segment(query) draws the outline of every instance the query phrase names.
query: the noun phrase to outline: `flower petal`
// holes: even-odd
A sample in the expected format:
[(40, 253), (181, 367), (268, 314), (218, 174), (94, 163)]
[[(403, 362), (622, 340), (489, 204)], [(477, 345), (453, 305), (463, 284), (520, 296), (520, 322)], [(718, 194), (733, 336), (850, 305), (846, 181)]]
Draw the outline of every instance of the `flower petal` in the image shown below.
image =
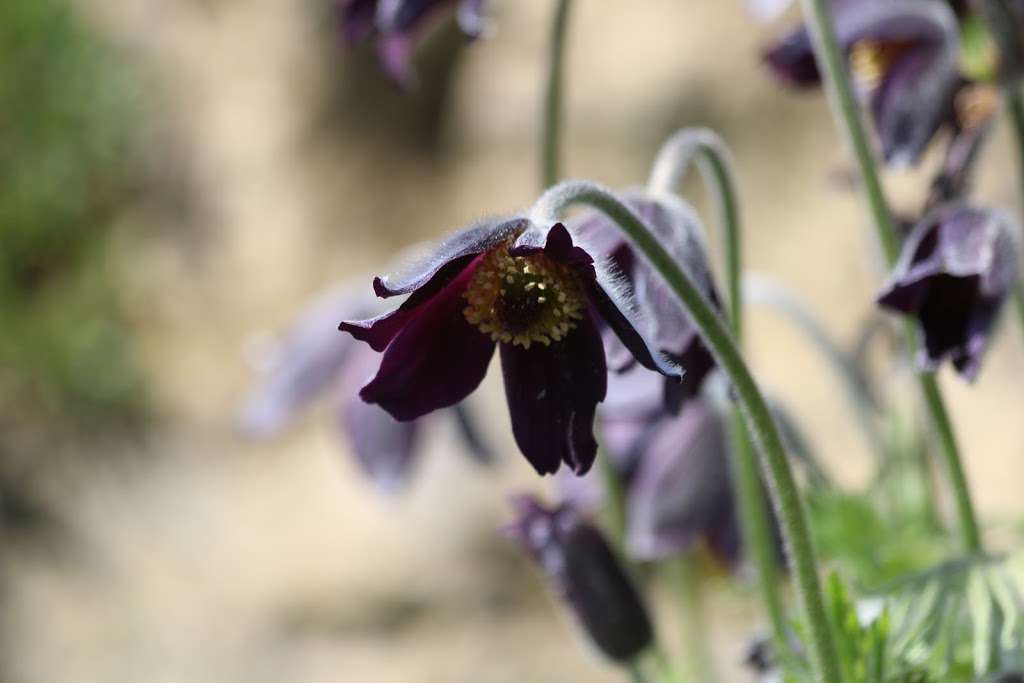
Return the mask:
[(457, 404), (476, 388), (483, 379), (494, 349), (494, 342), (467, 322), (463, 313), (465, 306), (463, 294), (474, 270), (466, 267), (460, 275), (426, 302), (408, 312), (407, 320), (385, 349), (379, 371), (359, 394), (365, 402), (378, 404), (398, 420), (412, 420), (436, 409)]
[(505, 387), (514, 436), (520, 449), (539, 474), (555, 473), (563, 461), (578, 474), (583, 475), (593, 463), (597, 447), (593, 432), (594, 417), (597, 404), (604, 399), (607, 387), (607, 371), (600, 335), (592, 319), (585, 317), (570, 334), (560, 341), (547, 346), (535, 343), (528, 349), (507, 344), (500, 345)]
[(348, 315), (365, 315), (369, 306), (366, 297), (355, 295), (347, 288), (331, 291), (319, 297), (307, 310), (303, 311), (278, 348), (274, 350), (268, 363), (263, 368), (263, 379), (258, 387), (248, 398), (241, 411), (241, 428), (248, 434), (259, 437), (268, 437), (278, 432), (295, 414), (323, 392), (336, 378), (352, 354), (358, 351), (352, 341), (334, 330), (336, 319)]
[(941, 48), (924, 48), (910, 51), (891, 66), (879, 88), (870, 97), (872, 114), (885, 162), (891, 166), (906, 167), (917, 162), (941, 125), (950, 118), (954, 95), (959, 78), (954, 66), (945, 60), (945, 56)]
[(383, 493), (396, 493), (405, 487), (409, 479), (415, 460), (419, 421), (398, 422), (379, 406), (367, 404), (354, 395), (345, 404), (339, 418), (344, 433), (348, 438), (350, 446), (362, 470)]
[(378, 296), (384, 298), (411, 293), (421, 299), (428, 298), (457, 276), (461, 269), (454, 264), (467, 264), (472, 258), (498, 245), (512, 237), (528, 224), (525, 218), (508, 218), (486, 219), (477, 224), (453, 234), (439, 243), (429, 256), (419, 261), (395, 279), (385, 276), (374, 278), (373, 288)]
[(730, 479), (727, 435), (722, 420), (703, 404), (690, 402), (678, 418), (670, 417), (663, 419), (642, 460), (628, 499), (627, 547), (634, 557), (644, 560), (659, 559), (689, 550), (700, 536), (705, 535), (729, 513), (734, 504)]

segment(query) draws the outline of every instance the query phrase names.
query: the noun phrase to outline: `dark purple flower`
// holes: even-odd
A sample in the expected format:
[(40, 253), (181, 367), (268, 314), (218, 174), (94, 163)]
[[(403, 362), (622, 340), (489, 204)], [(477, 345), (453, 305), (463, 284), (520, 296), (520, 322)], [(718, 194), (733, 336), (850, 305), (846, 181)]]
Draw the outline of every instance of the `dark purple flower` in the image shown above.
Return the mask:
[[(328, 391), (339, 398), (338, 424), (361, 468), (380, 489), (390, 492), (402, 488), (407, 482), (416, 458), (422, 424), (418, 422), (399, 422), (378, 407), (369, 405), (358, 399), (358, 390), (374, 372), (379, 362), (379, 354), (343, 335), (337, 334), (336, 323), (339, 317), (365, 315), (373, 309), (365, 296), (357, 295), (346, 289), (332, 291), (320, 297), (299, 318), (279, 348), (265, 364), (262, 382), (246, 401), (241, 412), (241, 427), (249, 435), (265, 438), (278, 434), (303, 408)], [(489, 460), (491, 451), (479, 437), (464, 407), (456, 406), (453, 411), (458, 429), (469, 452), (480, 460)]]
[(448, 11), (455, 9), (459, 26), (469, 37), (478, 37), (486, 27), (484, 13), (486, 0), (339, 0), (343, 34), (348, 42), (352, 45), (375, 37), (378, 56), (386, 73), (400, 85), (407, 86), (413, 81), (413, 73), (410, 65), (414, 44), (419, 34)]
[[(573, 229), (599, 246), (631, 286), (650, 326), (648, 333), (659, 350), (683, 369), (683, 380), (664, 382), (664, 398), (666, 407), (672, 412), (678, 412), (684, 402), (698, 393), (704, 381), (714, 367), (714, 361), (686, 312), (656, 273), (632, 252), (632, 248), (604, 215), (596, 212), (583, 216)], [(721, 309), (697, 220), (678, 198), (669, 195), (656, 197), (640, 193), (632, 193), (625, 196), (627, 202), (657, 235), (702, 291), (713, 307)], [(605, 335), (613, 369), (625, 370), (633, 358), (622, 351), (615, 336)]]
[(579, 475), (589, 470), (597, 451), (592, 429), (596, 405), (605, 399), (607, 382), (606, 361), (599, 328), (608, 326), (643, 366), (672, 376), (678, 372), (645, 340), (638, 323), (606, 270), (596, 267), (590, 253), (575, 244), (568, 230), (560, 222), (545, 230), (522, 218), (482, 222), (443, 241), (434, 254), (398, 283), (376, 277), (373, 287), (380, 297), (409, 295), (396, 310), (369, 320), (341, 322), (340, 328), (383, 354), (379, 370), (359, 394), (366, 402), (380, 405), (398, 420), (407, 421), (462, 400), (481, 383), (495, 348), (499, 346), (513, 433), (520, 449), (540, 474), (555, 473), (563, 461)]
[[(897, 166), (915, 164), (938, 129), (949, 116), (954, 92), (958, 83), (959, 30), (954, 13), (947, 4), (930, 0), (833, 0), (833, 17), (838, 40), (848, 59), (858, 89), (868, 105), (886, 162)], [(779, 79), (793, 86), (805, 87), (820, 85), (820, 77), (807, 28), (799, 27), (764, 54), (765, 61)]]
[(878, 300), (882, 306), (915, 317), (922, 334), (924, 347), (919, 355), (919, 363), (925, 370), (933, 370), (948, 357), (962, 376), (970, 381), (977, 376), (993, 325), (1005, 299), (1016, 281), (1018, 264), (1018, 230), (1005, 215), (989, 210), (962, 205), (948, 205), (935, 210), (918, 223), (904, 243), (900, 258)]
[[(743, 556), (739, 512), (731, 475), (732, 453), (724, 419), (703, 396), (687, 402), (678, 416), (664, 409), (657, 375), (634, 369), (610, 376), (609, 401), (601, 409), (602, 457), (607, 457), (626, 497), (626, 550), (635, 560), (654, 561), (691, 552), (703, 545), (722, 563), (735, 570)], [(584, 510), (597, 512), (603, 501), (603, 481), (594, 472), (582, 478), (559, 476), (556, 481), (559, 498)], [(776, 532), (780, 563), (782, 559), (781, 536)]]
[(702, 538), (714, 554), (732, 566), (740, 560), (741, 535), (730, 470), (730, 454), (727, 431), (723, 419), (701, 401), (689, 401), (679, 416), (665, 416), (653, 427), (646, 453), (640, 462), (627, 499), (627, 525), (626, 542), (630, 555), (638, 559), (652, 561), (678, 555), (694, 548)]
[(653, 642), (653, 628), (641, 596), (602, 535), (595, 527), (585, 521), (575, 509), (565, 505), (549, 510), (532, 496), (521, 496), (513, 500), (518, 519), (507, 529), (542, 570), (554, 589), (570, 608), (585, 634), (601, 653), (617, 662), (630, 662)]

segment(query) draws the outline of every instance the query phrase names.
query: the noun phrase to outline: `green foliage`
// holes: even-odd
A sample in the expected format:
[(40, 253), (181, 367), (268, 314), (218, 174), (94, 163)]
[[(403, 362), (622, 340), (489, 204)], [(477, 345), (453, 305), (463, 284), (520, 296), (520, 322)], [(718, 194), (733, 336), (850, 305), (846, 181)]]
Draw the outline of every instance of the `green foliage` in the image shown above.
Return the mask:
[(64, 0), (16, 0), (0, 3), (0, 326), (5, 331), (0, 342), (0, 396), (1, 408), (10, 422), (19, 418), (76, 417), (93, 427), (97, 416), (122, 416), (133, 411), (140, 397), (140, 377), (129, 360), (127, 332), (117, 316), (115, 291), (107, 268), (109, 223), (118, 204), (129, 194), (133, 173), (130, 155), (134, 106), (125, 72), (112, 50), (90, 35)]

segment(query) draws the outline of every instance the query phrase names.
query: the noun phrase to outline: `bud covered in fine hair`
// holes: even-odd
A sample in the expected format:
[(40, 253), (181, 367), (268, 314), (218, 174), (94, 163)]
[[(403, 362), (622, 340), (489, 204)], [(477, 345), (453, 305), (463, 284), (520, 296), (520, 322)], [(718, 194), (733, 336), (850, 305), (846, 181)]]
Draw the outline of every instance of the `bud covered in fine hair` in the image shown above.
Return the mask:
[(518, 518), (507, 530), (539, 566), (557, 594), (566, 602), (586, 636), (605, 656), (620, 662), (628, 662), (637, 656), (653, 642), (653, 630), (646, 608), (633, 583), (598, 529), (585, 521), (575, 509), (567, 505), (548, 510), (533, 496), (519, 496), (512, 501)]

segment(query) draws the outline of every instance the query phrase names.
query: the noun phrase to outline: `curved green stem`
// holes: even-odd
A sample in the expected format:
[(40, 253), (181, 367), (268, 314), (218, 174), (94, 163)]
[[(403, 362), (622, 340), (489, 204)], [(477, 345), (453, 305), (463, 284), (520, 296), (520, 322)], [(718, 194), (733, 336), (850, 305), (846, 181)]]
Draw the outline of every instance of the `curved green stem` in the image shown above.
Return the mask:
[(981, 539), (965, 474), (960, 458), (954, 456), (957, 452), (955, 433), (939, 391), (934, 375), (930, 373), (923, 373), (919, 376), (926, 404), (931, 413), (941, 446), (941, 451), (944, 455), (946, 470), (951, 483), (961, 526), (961, 533), (965, 547), (969, 552), (976, 553), (981, 552)]
[(735, 457), (735, 484), (737, 488), (744, 541), (750, 549), (757, 570), (762, 599), (770, 620), (774, 645), (783, 662), (788, 656), (790, 648), (785, 613), (779, 592), (778, 561), (774, 532), (770, 521), (764, 489), (758, 471), (756, 457), (742, 415), (737, 409), (731, 415), (730, 432), (732, 449)]
[(543, 115), (542, 163), (541, 172), (542, 187), (546, 188), (555, 184), (559, 179), (561, 125), (563, 93), (562, 87), (564, 58), (569, 11), (571, 0), (558, 0), (552, 27), (547, 79)]
[[(875, 163), (851, 84), (844, 55), (839, 47), (831, 15), (831, 7), (828, 0), (801, 0), (802, 9), (810, 28), (818, 64), (824, 66), (825, 81), (838, 125), (845, 134), (856, 159), (873, 220), (875, 232), (888, 266), (892, 267), (898, 258), (899, 242), (893, 226), (891, 214), (876, 168)], [(918, 374), (920, 387), (931, 416), (933, 425), (939, 433), (951, 485), (957, 502), (962, 540), (968, 552), (980, 551), (980, 537), (974, 511), (962, 466), (962, 460), (942, 397), (931, 373)], [(918, 347), (918, 333), (912, 322), (906, 321), (904, 325), (907, 347), (912, 355)]]
[[(1021, 200), (1024, 201), (1024, 97), (1019, 87), (1008, 83), (1004, 88), (1004, 92), (1011, 118), (1012, 126), (1017, 147), (1019, 180), (1021, 184)], [(1024, 331), (1024, 273), (1019, 273), (1013, 296), (1015, 305)]]
[[(739, 209), (728, 149), (716, 132), (706, 128), (687, 128), (674, 133), (662, 146), (656, 158), (648, 183), (648, 191), (655, 195), (672, 193), (678, 188), (689, 169), (697, 162), (706, 186), (712, 191), (717, 206), (724, 244), (726, 281), (728, 286), (729, 321), (735, 339), (740, 342), (742, 334), (743, 291), (741, 286), (742, 268), (742, 236)], [(763, 599), (772, 626), (773, 638), (779, 652), (786, 652), (789, 646), (786, 630), (785, 614), (778, 588), (777, 560), (774, 548), (774, 539), (765, 496), (758, 474), (756, 457), (740, 415), (734, 412), (732, 440), (737, 491), (744, 537), (752, 551)]]
[(704, 342), (729, 380), (740, 403), (747, 427), (762, 457), (762, 464), (774, 495), (774, 500), (787, 544), (792, 568), (810, 635), (811, 658), (818, 680), (828, 683), (839, 683), (842, 678), (830, 625), (825, 611), (814, 551), (802, 499), (790, 468), (781, 437), (768, 407), (727, 328), (695, 284), (633, 211), (609, 191), (590, 183), (566, 182), (546, 192), (535, 205), (532, 215), (542, 222), (558, 216), (572, 204), (585, 204), (601, 211), (615, 224), (662, 278), (686, 310)]
[(656, 158), (648, 184), (648, 190), (653, 194), (673, 192), (696, 160), (706, 185), (714, 192), (724, 239), (730, 325), (737, 340), (741, 337), (742, 316), (741, 259), (741, 231), (737, 195), (732, 177), (729, 153), (721, 138), (712, 130), (704, 128), (688, 128), (677, 132), (664, 143)]

